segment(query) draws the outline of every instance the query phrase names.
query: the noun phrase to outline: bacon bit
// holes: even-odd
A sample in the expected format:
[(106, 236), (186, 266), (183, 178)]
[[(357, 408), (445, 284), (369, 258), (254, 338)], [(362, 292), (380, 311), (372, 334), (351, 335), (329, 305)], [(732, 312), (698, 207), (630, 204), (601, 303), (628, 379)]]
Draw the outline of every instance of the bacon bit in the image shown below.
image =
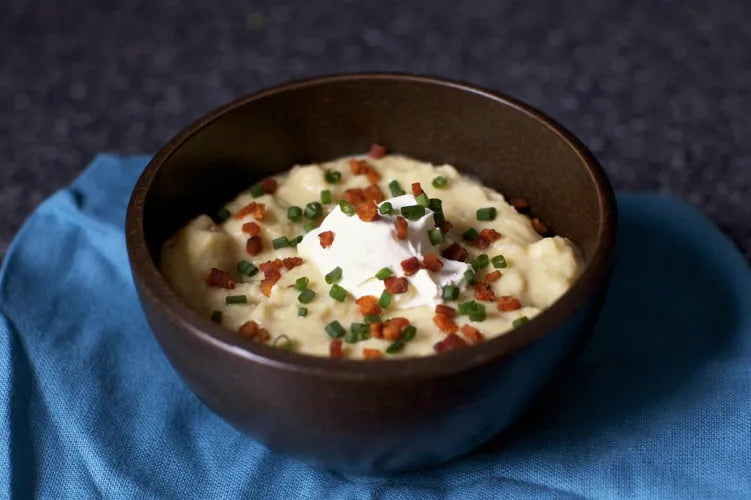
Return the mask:
[(444, 220), (440, 227), (441, 232), (445, 234), (453, 227), (453, 225), (450, 221), (446, 220)]
[(360, 204), (356, 206), (356, 212), (358, 216), (362, 221), (367, 222), (375, 221), (379, 218), (377, 205), (371, 201), (367, 201)]
[(438, 272), (442, 269), (444, 265), (442, 261), (438, 257), (435, 253), (430, 252), (425, 254), (423, 258), (423, 267), (428, 270), (434, 272)]
[(363, 194), (367, 201), (372, 201), (378, 203), (382, 202), (385, 198), (382, 192), (377, 184), (371, 184), (363, 190)]
[(435, 313), (438, 314), (443, 314), (449, 317), (449, 318), (453, 318), (456, 316), (457, 312), (455, 309), (449, 306), (442, 304), (438, 304), (435, 309)]
[(260, 226), (254, 222), (248, 222), (242, 225), (242, 231), (250, 235), (251, 236), (257, 236), (260, 232)]
[(472, 243), (476, 248), (481, 249), (487, 249), (490, 243), (485, 239), (481, 237), (477, 237)]
[(253, 256), (258, 255), (263, 249), (263, 245), (262, 241), (260, 237), (256, 235), (248, 239), (246, 243), (246, 249), (247, 253)]
[(458, 326), (450, 316), (440, 313), (434, 314), (433, 320), (434, 324), (442, 331), (449, 334), (454, 333), (460, 328)]
[(332, 231), (326, 231), (318, 234), (320, 244), (322, 248), (328, 248), (333, 243), (335, 235)]
[(235, 281), (231, 279), (229, 274), (217, 268), (212, 268), (209, 273), (207, 280), (207, 284), (210, 286), (222, 288), (227, 289), (235, 289)]
[(365, 160), (357, 160), (353, 158), (349, 160), (349, 165), (352, 173), (356, 175), (366, 175), (369, 181), (372, 183), (378, 182), (381, 178), (380, 174)]
[(263, 220), (265, 217), (265, 204), (261, 203), (257, 203), (255, 209), (254, 217), (258, 220)]
[[(260, 284), (260, 288), (263, 294), (268, 297), (271, 295), (271, 291), (273, 287), (279, 280), (280, 276), (275, 277), (267, 277), (262, 280)], [(278, 271), (273, 271), (276, 272), (278, 275)]]
[(532, 218), (531, 223), (536, 232), (537, 232), (542, 236), (543, 236), (547, 235), (549, 230), (547, 226), (543, 223), (541, 222), (539, 218)]
[(484, 282), (489, 283), (497, 281), (502, 275), (500, 271), (497, 270), (492, 272), (485, 275), (483, 279)]
[(250, 321), (243, 323), (240, 327), (238, 331), (244, 338), (252, 339), (256, 337), (259, 331), (259, 325), (254, 321)]
[(479, 343), (484, 341), (484, 335), (477, 329), (469, 325), (463, 325), (461, 328), (461, 332), (466, 338), (474, 343)]
[(518, 299), (512, 296), (506, 295), (507, 296), (502, 296), (498, 299), (497, 304), (498, 310), (502, 312), (508, 312), (516, 310), (521, 309), (522, 305)]
[(393, 341), (401, 338), (402, 331), (405, 327), (409, 325), (409, 321), (405, 318), (401, 317), (397, 317), (388, 320), (383, 324), (382, 331), (383, 338)]
[(421, 267), (421, 262), (414, 256), (404, 260), (400, 263), (405, 275), (409, 276), (416, 273)]
[(248, 215), (253, 214), (256, 210), (257, 204), (256, 202), (252, 202), (237, 211), (234, 216), (237, 219), (241, 219)]
[(370, 147), (368, 155), (372, 158), (377, 159), (381, 158), (385, 155), (386, 151), (386, 147), (376, 143), (372, 143)]
[(373, 338), (381, 338), (383, 337), (382, 332), (383, 323), (379, 322), (375, 322), (370, 324), (370, 336)]
[(403, 240), (407, 238), (408, 224), (406, 220), (401, 216), (397, 216), (395, 223), (396, 231), (396, 237)]
[(354, 158), (349, 159), (349, 164), (352, 174), (357, 175), (363, 173), (363, 169), (362, 171), (363, 166), (360, 161)]
[(284, 267), (284, 262), (280, 259), (275, 259), (259, 264), (259, 269), (263, 272), (266, 277), (270, 277), (269, 274), (273, 271), (277, 271)]
[(335, 339), (331, 340), (329, 348), (329, 354), (331, 358), (341, 358), (343, 354), (342, 351), (342, 339)]
[(362, 352), (363, 354), (364, 359), (372, 360), (375, 359), (380, 359), (384, 356), (383, 355), (382, 351), (378, 349), (368, 348), (364, 348)]
[(457, 348), (466, 347), (469, 345), (463, 339), (454, 333), (451, 333), (442, 340), (433, 346), (435, 351), (439, 353), (450, 351)]
[(300, 257), (291, 257), (287, 258), (284, 258), (283, 261), (284, 267), (289, 270), (290, 270), (298, 266), (302, 265), (303, 261), (304, 260)]
[(369, 182), (373, 183), (377, 182), (381, 180), (381, 175), (374, 169), (370, 169), (366, 174), (366, 176)]
[(489, 242), (493, 242), (496, 241), (502, 237), (502, 235), (494, 229), (488, 228), (489, 229), (484, 229), (479, 232), (479, 237)]
[(257, 340), (260, 342), (267, 342), (270, 338), (271, 336), (267, 329), (262, 328), (258, 330)]
[(483, 282), (479, 282), (474, 285), (474, 294), (476, 299), (482, 301), (495, 301), (495, 294), (491, 287), (490, 283)]
[(270, 177), (262, 180), (260, 183), (264, 193), (269, 194), (274, 194), (277, 188), (277, 183), (276, 179)]
[(362, 188), (351, 188), (344, 191), (343, 198), (353, 205), (356, 206), (366, 201), (367, 201)]
[(370, 295), (366, 295), (357, 299), (355, 302), (359, 307), (361, 315), (377, 315), (381, 313), (381, 309), (378, 305), (378, 299), (374, 296)]
[(388, 293), (393, 294), (397, 294), (406, 292), (408, 288), (408, 280), (404, 277), (398, 277), (391, 276), (384, 281), (385, 288)]
[(522, 198), (517, 197), (514, 197), (510, 198), (509, 203), (511, 205), (519, 212), (523, 211), (529, 208), (527, 201)]
[(413, 193), (413, 196), (416, 197), (424, 193), (420, 183), (416, 182), (411, 184), (411, 188)]
[(442, 256), (447, 259), (461, 262), (465, 262), (468, 256), (467, 250), (458, 243), (454, 242), (442, 252)]

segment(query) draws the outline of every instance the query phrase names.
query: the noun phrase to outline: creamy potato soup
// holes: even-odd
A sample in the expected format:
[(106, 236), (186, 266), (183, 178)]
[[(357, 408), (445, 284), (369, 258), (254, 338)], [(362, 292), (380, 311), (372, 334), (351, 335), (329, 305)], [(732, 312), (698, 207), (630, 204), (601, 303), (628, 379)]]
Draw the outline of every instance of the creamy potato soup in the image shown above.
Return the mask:
[(313, 355), (359, 359), (382, 359), (429, 355), (480, 343), (525, 323), (560, 297), (580, 273), (581, 262), (573, 242), (560, 236), (544, 237), (549, 230), (539, 221), (523, 214), (527, 204), (521, 199), (506, 200), (501, 194), (458, 172), (452, 165), (436, 165), (401, 156), (385, 154), (385, 148), (374, 144), (369, 154), (317, 164), (295, 166), (288, 172), (256, 183), (227, 204), (215, 217), (199, 215), (165, 243), (160, 266), (169, 284), (191, 307), (246, 339)]

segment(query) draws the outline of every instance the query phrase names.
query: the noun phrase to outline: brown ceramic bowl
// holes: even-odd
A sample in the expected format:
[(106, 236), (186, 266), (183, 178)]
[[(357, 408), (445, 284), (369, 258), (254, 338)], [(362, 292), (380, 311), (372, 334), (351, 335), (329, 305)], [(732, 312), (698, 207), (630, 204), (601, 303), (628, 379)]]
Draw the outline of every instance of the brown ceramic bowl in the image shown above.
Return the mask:
[[(127, 215), (127, 244), (133, 276), (146, 316), (166, 356), (187, 384), (209, 408), (257, 441), (276, 451), (344, 472), (400, 471), (434, 464), (468, 452), (506, 428), (525, 409), (592, 329), (607, 287), (616, 228), (616, 207), (612, 189), (595, 159), (576, 138), (537, 110), (507, 97), (463, 84), (434, 78), (388, 74), (357, 74), (319, 78), (283, 85), (236, 100), (198, 120), (171, 139), (150, 162), (133, 191)], [(259, 344), (243, 345), (236, 335), (188, 308), (168, 286), (159, 271), (160, 249), (164, 241), (195, 215), (213, 212), (257, 179), (284, 171), (297, 163), (317, 162), (366, 151), (373, 141), (388, 145), (389, 150), (427, 161), (452, 164), (508, 196), (522, 196), (555, 233), (569, 237), (581, 248), (586, 264), (582, 274), (566, 294), (529, 323), (481, 345), (421, 358), (376, 362), (328, 359), (287, 352)]]

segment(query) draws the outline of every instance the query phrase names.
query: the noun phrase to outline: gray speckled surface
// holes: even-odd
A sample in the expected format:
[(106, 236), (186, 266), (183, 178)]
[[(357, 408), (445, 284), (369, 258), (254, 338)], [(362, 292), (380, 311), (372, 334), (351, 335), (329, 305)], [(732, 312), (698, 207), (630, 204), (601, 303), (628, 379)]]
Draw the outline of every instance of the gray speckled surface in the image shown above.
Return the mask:
[(0, 7), (0, 169), (0, 257), (20, 224), (38, 202), (73, 179), (97, 152), (152, 153), (185, 123), (235, 97), (289, 79), (328, 73), (365, 70), (393, 70), (435, 74), (460, 79), (502, 91), (535, 105), (571, 129), (593, 150), (619, 190), (650, 190), (677, 195), (702, 209), (751, 257), (751, 2), (651, 2), (577, 2), (564, 9), (563, 2), (432, 1), (324, 2), (233, 1), (215, 7), (193, 0), (154, 2), (144, 0), (111, 2), (5, 0)]

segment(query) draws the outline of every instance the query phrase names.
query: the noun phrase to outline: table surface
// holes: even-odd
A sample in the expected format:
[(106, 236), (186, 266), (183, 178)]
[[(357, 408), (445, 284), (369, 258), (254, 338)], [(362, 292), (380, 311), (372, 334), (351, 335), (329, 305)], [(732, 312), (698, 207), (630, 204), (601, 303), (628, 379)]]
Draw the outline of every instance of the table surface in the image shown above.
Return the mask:
[(152, 153), (185, 124), (226, 101), (264, 87), (292, 79), (328, 73), (383, 70), (433, 74), (466, 81), (510, 94), (543, 110), (579, 136), (600, 160), (617, 190), (638, 190), (674, 194), (705, 211), (751, 258), (751, 1), (616, 2), (584, 1), (566, 10), (564, 2), (404, 1), (283, 2), (267, 0), (221, 2), (221, 8), (196, 0), (97, 2), (42, 0), (5, 0), (0, 7), (0, 102), (4, 119), (0, 121), (0, 258), (23, 220), (40, 201), (72, 180), (97, 152)]

